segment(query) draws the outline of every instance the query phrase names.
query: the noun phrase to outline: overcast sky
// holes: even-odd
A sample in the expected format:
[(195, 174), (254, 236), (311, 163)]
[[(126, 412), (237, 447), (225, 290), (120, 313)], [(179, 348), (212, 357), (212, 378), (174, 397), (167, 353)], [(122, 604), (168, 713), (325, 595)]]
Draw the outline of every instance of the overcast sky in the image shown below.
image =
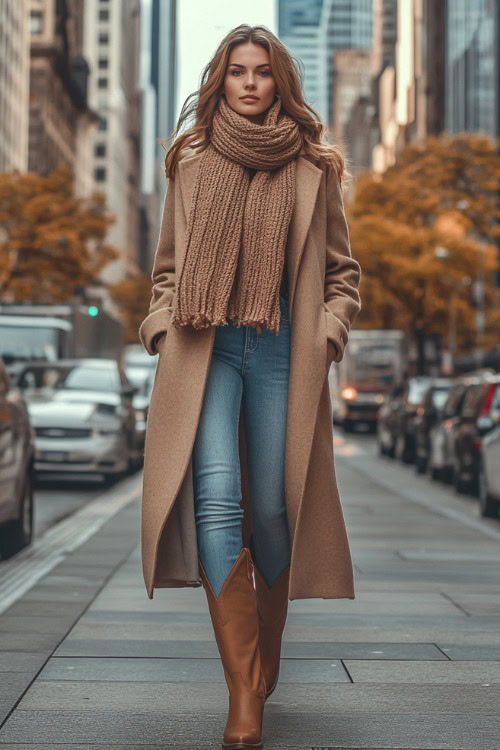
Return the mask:
[(176, 120), (186, 96), (199, 88), (201, 72), (211, 58), (223, 37), (233, 28), (242, 23), (267, 26), (273, 33), (277, 34), (277, 3), (273, 0), (178, 0), (178, 24), (179, 54), (178, 90)]

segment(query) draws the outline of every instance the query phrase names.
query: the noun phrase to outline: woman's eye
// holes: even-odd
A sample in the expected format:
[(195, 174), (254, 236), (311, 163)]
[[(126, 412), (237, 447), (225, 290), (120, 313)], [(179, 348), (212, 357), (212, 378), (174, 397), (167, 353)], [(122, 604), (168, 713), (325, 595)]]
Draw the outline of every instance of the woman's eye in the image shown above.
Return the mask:
[[(264, 75), (264, 77), (271, 75), (270, 71), (259, 71), (259, 73)], [(237, 70), (233, 70), (231, 75), (235, 75), (240, 73), (242, 71)]]

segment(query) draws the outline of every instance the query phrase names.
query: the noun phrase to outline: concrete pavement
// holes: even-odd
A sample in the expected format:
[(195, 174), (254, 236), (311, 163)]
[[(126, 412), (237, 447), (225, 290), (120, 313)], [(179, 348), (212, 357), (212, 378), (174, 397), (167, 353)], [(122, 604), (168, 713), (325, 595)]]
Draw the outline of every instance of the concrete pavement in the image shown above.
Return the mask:
[[(290, 602), (279, 685), (265, 706), (264, 739), (266, 749), (310, 750), (316, 748), (500, 750), (500, 521), (479, 520), (473, 500), (455, 497), (453, 491), (414, 474), (413, 469), (377, 456), (373, 440), (353, 436), (345, 443), (339, 430), (336, 439), (336, 467), (355, 567), (356, 600), (299, 600)], [(227, 690), (215, 643), (203, 589), (156, 589), (153, 601), (147, 598), (140, 568), (139, 525), (139, 494), (118, 511), (0, 615), (0, 749), (28, 750), (126, 748), (219, 748), (227, 712)]]

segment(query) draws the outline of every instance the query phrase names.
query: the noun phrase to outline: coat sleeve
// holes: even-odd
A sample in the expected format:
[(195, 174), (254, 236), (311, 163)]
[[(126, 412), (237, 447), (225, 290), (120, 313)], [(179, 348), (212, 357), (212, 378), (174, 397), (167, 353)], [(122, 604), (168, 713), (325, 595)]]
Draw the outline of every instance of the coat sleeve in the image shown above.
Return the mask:
[(351, 255), (348, 226), (345, 215), (341, 188), (337, 177), (332, 167), (327, 164), (326, 173), (327, 211), (327, 233), (324, 305), (328, 340), (334, 345), (335, 351), (333, 361), (340, 362), (343, 358), (349, 335), (350, 328), (361, 308), (361, 299), (358, 291), (361, 275), (360, 265)]
[(159, 239), (156, 250), (151, 277), (152, 283), (152, 296), (147, 317), (142, 322), (139, 329), (139, 337), (146, 351), (151, 355), (157, 354), (155, 339), (157, 335), (167, 331), (173, 309), (172, 302), (174, 295), (176, 282), (175, 269), (175, 183), (173, 177), (168, 179)]

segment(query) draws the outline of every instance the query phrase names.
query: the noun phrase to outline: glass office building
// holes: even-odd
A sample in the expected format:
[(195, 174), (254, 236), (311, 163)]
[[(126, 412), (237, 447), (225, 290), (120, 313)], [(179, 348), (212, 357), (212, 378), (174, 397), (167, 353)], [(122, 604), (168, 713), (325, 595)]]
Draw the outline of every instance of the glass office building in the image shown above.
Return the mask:
[(372, 48), (373, 24), (373, 0), (310, 0), (306, 2), (295, 0), (279, 0), (279, 36), (295, 56), (305, 64), (304, 90), (307, 101), (315, 108), (326, 123), (330, 121), (334, 67), (334, 55), (336, 49), (368, 49)]
[(447, 6), (446, 57), (446, 81), (445, 124), (447, 132), (456, 133), (465, 131), (486, 133), (494, 138), (499, 137), (499, 92), (500, 88), (499, 71), (499, 29), (500, 3), (496, 0), (448, 0)]

